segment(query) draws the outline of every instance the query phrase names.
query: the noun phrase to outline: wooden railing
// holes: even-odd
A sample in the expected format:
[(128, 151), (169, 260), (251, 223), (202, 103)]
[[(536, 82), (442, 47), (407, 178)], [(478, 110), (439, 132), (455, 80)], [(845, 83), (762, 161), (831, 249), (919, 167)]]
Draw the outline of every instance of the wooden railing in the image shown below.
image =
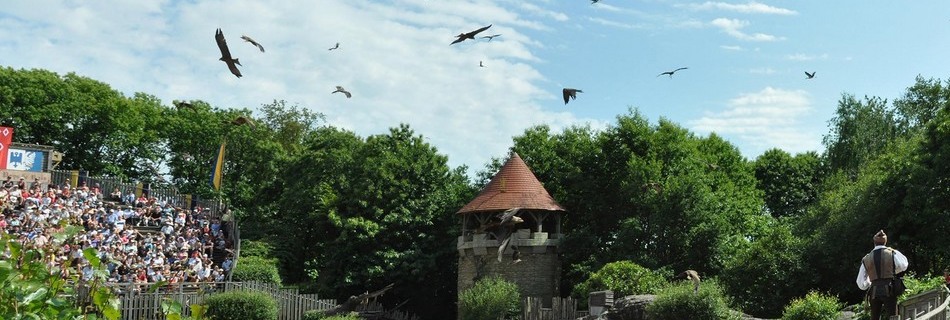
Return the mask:
[(582, 317), (587, 316), (590, 312), (582, 310), (577, 310), (577, 301), (569, 297), (565, 298), (555, 297), (551, 299), (551, 307), (547, 308), (543, 307), (543, 299), (535, 297), (526, 297), (522, 299), (522, 320), (573, 320)]
[(934, 320), (947, 320), (948, 316), (948, 306), (950, 306), (950, 300), (948, 296), (949, 291), (946, 287), (942, 286), (939, 288), (926, 291), (910, 297), (901, 302), (898, 307), (899, 313), (899, 319)]
[[(250, 282), (206, 282), (204, 283), (181, 283), (164, 285), (150, 293), (152, 284), (109, 284), (119, 298), (123, 320), (160, 320), (165, 319), (162, 309), (162, 302), (166, 300), (177, 302), (182, 306), (182, 316), (188, 316), (192, 315), (189, 306), (193, 304), (203, 304), (210, 295), (229, 291), (256, 291), (266, 293), (276, 300), (278, 308), (278, 320), (298, 320), (303, 318), (303, 314), (310, 310), (327, 310), (333, 308), (338, 304), (332, 299), (320, 299), (316, 294), (302, 294), (295, 288), (283, 288), (273, 284)], [(87, 301), (89, 297), (87, 291), (80, 288), (77, 292), (79, 301)]]

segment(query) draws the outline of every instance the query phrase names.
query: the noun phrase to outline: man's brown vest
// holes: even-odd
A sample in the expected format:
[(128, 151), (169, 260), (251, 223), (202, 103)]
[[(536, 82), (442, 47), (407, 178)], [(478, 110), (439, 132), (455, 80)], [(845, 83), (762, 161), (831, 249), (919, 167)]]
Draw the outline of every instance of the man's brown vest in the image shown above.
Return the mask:
[(885, 248), (874, 250), (862, 259), (863, 264), (871, 281), (873, 282), (878, 279), (887, 279), (894, 278), (895, 273), (894, 266), (894, 252), (892, 248)]

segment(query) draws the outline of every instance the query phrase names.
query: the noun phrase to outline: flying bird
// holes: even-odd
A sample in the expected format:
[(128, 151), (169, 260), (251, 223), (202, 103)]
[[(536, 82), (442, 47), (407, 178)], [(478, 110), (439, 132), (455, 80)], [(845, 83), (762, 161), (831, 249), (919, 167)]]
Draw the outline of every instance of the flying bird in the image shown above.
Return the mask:
[(590, 0), (592, 1), (591, 4), (594, 4), (600, 1), (598, 0)]
[(241, 38), (242, 39), (250, 43), (258, 48), (261, 52), (265, 52), (265, 51), (262, 45), (251, 38), (245, 35), (242, 35)]
[(566, 104), (568, 103), (570, 99), (576, 99), (576, 94), (579, 93), (583, 93), (583, 91), (578, 89), (568, 88), (564, 88), (562, 91), (564, 102)]
[(684, 70), (689, 68), (686, 67), (681, 67), (683, 68), (678, 68), (674, 70), (660, 73), (656, 76), (658, 77), (662, 75), (667, 75), (671, 78), (674, 73), (680, 70)]
[(334, 47), (329, 48), (328, 51), (335, 50), (335, 49), (339, 49), (339, 45), (341, 45), (337, 42)]
[(490, 41), (492, 40), (496, 37), (501, 36), (501, 34), (493, 34), (495, 35), (484, 36), (480, 37), (484, 39), (487, 38), (489, 42)]
[(694, 285), (694, 293), (698, 292), (699, 287), (700, 283), (700, 277), (698, 273), (694, 270), (686, 270), (678, 275), (677, 277), (684, 277), (685, 275), (686, 279), (687, 279), (692, 281)]
[(524, 220), (516, 215), (522, 208), (512, 208), (490, 217), (488, 222), (481, 227), (481, 231), (489, 232), (499, 241), (498, 256), (498, 261), (501, 262), (504, 253), (509, 246), (513, 248), (513, 259), (515, 263), (520, 262), (520, 253), (516, 245), (511, 244), (511, 237), (517, 224), (522, 223)]
[(458, 43), (463, 41), (467, 39), (471, 39), (474, 40), (476, 35), (481, 32), (486, 30), (492, 26), (491, 23), (490, 25), (475, 30), (467, 33), (460, 33), (457, 37), (457, 39), (453, 41), (450, 45)]
[(223, 123), (230, 124), (237, 126), (244, 125), (248, 125), (252, 127), (256, 127), (256, 123), (253, 120), (248, 117), (244, 116), (238, 116), (238, 117), (230, 121), (225, 120)]
[(215, 38), (218, 46), (221, 52), (222, 56), (219, 60), (224, 61), (227, 65), (232, 74), (240, 78), (242, 76), (239, 69), (238, 70), (237, 65), (241, 65), (237, 58), (232, 58), (222, 31), (219, 27), (216, 32)]
[(183, 101), (176, 101), (172, 103), (177, 107), (175, 108), (180, 109), (178, 110), (185, 108), (191, 109), (196, 111), (196, 109), (193, 104)]
[(343, 93), (346, 97), (347, 98), (351, 98), (351, 93), (347, 91), (341, 86), (336, 86), (336, 90), (330, 93), (342, 92), (340, 93)]
[(484, 66), (482, 61), (480, 61), (479, 64), (480, 67), (486, 67)]
[(816, 72), (814, 72), (814, 71), (810, 73), (806, 71), (805, 72), (807, 78), (805, 79), (811, 79), (815, 77)]

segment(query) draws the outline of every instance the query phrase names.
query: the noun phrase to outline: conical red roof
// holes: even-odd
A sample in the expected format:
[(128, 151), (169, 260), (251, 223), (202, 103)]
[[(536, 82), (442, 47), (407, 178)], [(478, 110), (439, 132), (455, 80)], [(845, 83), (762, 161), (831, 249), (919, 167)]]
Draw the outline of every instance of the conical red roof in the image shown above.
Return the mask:
[(513, 153), (509, 159), (476, 198), (460, 209), (457, 213), (462, 214), (485, 211), (507, 210), (513, 208), (533, 209), (559, 211), (566, 211), (561, 205), (556, 202), (544, 188), (530, 169), (517, 153)]

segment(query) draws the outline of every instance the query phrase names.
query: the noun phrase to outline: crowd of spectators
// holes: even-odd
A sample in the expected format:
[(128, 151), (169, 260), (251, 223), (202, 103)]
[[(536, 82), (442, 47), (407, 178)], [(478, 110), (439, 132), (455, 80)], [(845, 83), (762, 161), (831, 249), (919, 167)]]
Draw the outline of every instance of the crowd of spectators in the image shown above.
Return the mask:
[[(93, 276), (93, 270), (82, 252), (87, 248), (95, 248), (107, 272), (109, 283), (152, 283), (162, 281), (172, 283), (224, 281), (233, 264), (229, 253), (232, 246), (227, 234), (231, 231), (228, 222), (212, 216), (209, 210), (198, 207), (193, 209), (181, 208), (169, 202), (144, 195), (124, 194), (117, 189), (106, 195), (97, 185), (90, 187), (82, 183), (73, 189), (67, 185), (43, 184), (37, 180), (27, 184), (21, 177), (17, 182), (9, 177), (0, 184), (0, 233), (6, 233), (27, 248), (43, 248), (48, 253), (46, 262), (50, 270), (58, 270), (64, 278), (79, 276), (88, 280)], [(67, 225), (81, 226), (81, 231), (57, 245), (50, 239), (54, 234), (62, 233)], [(213, 252), (225, 253), (227, 257), (219, 266), (212, 261)], [(7, 250), (0, 258), (10, 258)]]

